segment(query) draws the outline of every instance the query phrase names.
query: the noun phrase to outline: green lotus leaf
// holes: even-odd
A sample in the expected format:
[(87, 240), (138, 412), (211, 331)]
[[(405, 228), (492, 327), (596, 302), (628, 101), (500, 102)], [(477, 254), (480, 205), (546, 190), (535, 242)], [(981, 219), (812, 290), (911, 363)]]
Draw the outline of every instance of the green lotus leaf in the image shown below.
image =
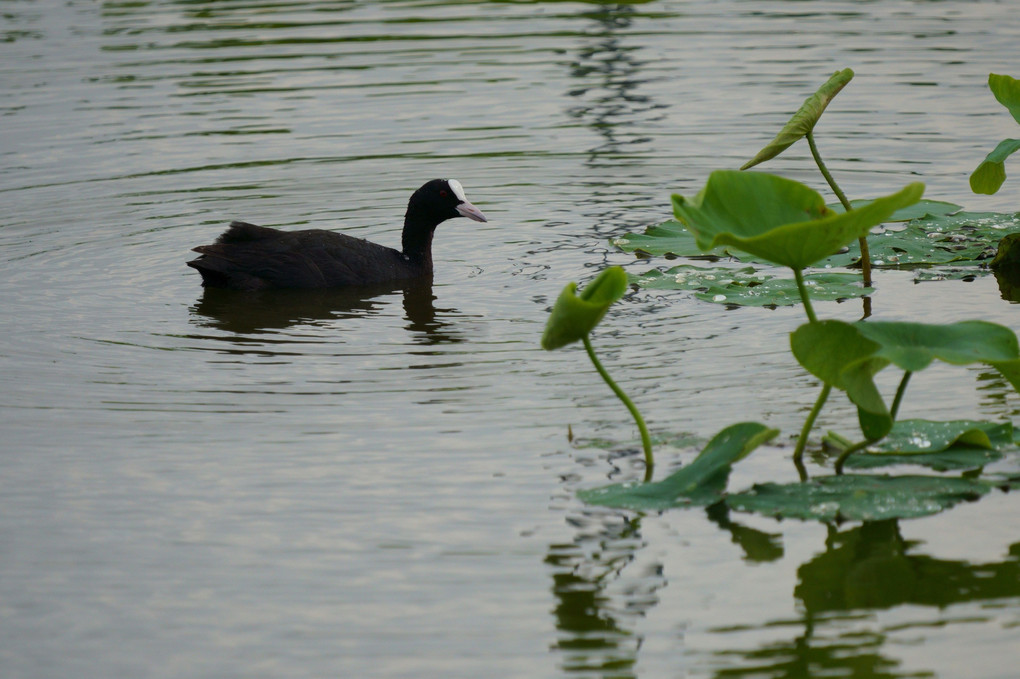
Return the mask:
[(996, 193), (1004, 182), (1006, 177), (1004, 161), (1016, 151), (1020, 150), (1020, 139), (1005, 139), (999, 143), (995, 149), (991, 151), (971, 175), (969, 181), (972, 191), (976, 193), (990, 195)]
[(983, 362), (995, 368), (1020, 392), (1020, 347), (1013, 331), (1003, 326), (983, 321), (967, 321), (942, 325), (872, 321), (850, 324), (840, 321), (829, 320), (802, 325), (791, 336), (791, 350), (803, 367), (826, 383), (844, 391), (857, 407), (860, 426), (867, 440), (878, 440), (890, 432), (893, 422), (872, 377), (891, 362), (909, 373), (924, 369), (935, 359), (955, 365)]
[(561, 293), (554, 306), (546, 326), (541, 342), (543, 348), (549, 350), (556, 349), (584, 338), (596, 327), (612, 303), (621, 298), (627, 289), (627, 275), (621, 267), (610, 267), (602, 271), (578, 296), (576, 283), (569, 283)]
[(990, 89), (997, 100), (1008, 109), (1016, 121), (1020, 124), (1020, 81), (1010, 76), (1006, 75), (989, 74), (988, 83)]
[[(925, 212), (924, 216), (910, 218), (904, 227), (888, 229), (870, 236), (869, 243), (873, 266), (902, 268), (952, 264), (958, 267), (973, 267), (953, 271), (935, 270), (928, 277), (933, 279), (958, 278), (984, 273), (976, 267), (995, 255), (996, 244), (1007, 234), (1020, 228), (1020, 213), (968, 212), (942, 213), (954, 204), (930, 205), (939, 201), (922, 201), (916, 205), (894, 212), (887, 222), (902, 220), (917, 212)], [(705, 252), (700, 249), (693, 234), (675, 219), (649, 227), (643, 234), (629, 233), (611, 242), (622, 250), (642, 256), (686, 257), (702, 259), (733, 258), (745, 263), (763, 263), (764, 259), (750, 255), (732, 247), (721, 247)], [(816, 265), (831, 267), (851, 267), (860, 258), (858, 241), (852, 241), (838, 253), (819, 261)], [(859, 207), (864, 207), (873, 200), (854, 202)], [(841, 207), (828, 206), (834, 211), (842, 211)]]
[(681, 222), (671, 219), (662, 223), (647, 227), (643, 234), (627, 233), (622, 236), (611, 240), (611, 244), (625, 252), (631, 252), (643, 256), (692, 257), (710, 259), (726, 257), (728, 253), (721, 248), (717, 251), (705, 253), (699, 248), (693, 234), (685, 228)]
[[(901, 222), (933, 216), (942, 216), (952, 214), (961, 210), (962, 206), (950, 202), (924, 199), (911, 206), (896, 210), (885, 222)], [(850, 201), (852, 209), (858, 209), (872, 203), (875, 199), (857, 199)], [(839, 213), (845, 212), (845, 208), (839, 202), (826, 204), (833, 211)]]
[(986, 466), (1003, 458), (1004, 452), (994, 449), (954, 447), (937, 453), (906, 453), (902, 454), (892, 453), (874, 454), (859, 452), (849, 457), (844, 463), (844, 469), (870, 469), (893, 466), (908, 465), (925, 467), (938, 472), (957, 471), (976, 469)]
[[(641, 440), (623, 440), (598, 437), (584, 437), (572, 435), (571, 440), (571, 447), (575, 449), (594, 449), (607, 450), (615, 453), (633, 449), (641, 444)], [(677, 449), (687, 449), (700, 446), (705, 443), (705, 439), (689, 432), (659, 432), (650, 435), (650, 440), (655, 447), (669, 447)]]
[(898, 420), (884, 439), (870, 446), (867, 451), (856, 454), (846, 461), (846, 466), (853, 468), (869, 468), (893, 464), (920, 464), (937, 470), (966, 469), (980, 467), (1002, 457), (1001, 450), (1015, 447), (1013, 424), (1009, 422), (999, 423), (965, 420), (938, 422), (918, 419)]
[(904, 370), (915, 371), (924, 369), (935, 359), (955, 365), (964, 365), (976, 362), (992, 363), (1013, 361), (1020, 358), (1020, 346), (1013, 331), (1001, 325), (984, 321), (966, 321), (949, 324), (929, 324), (902, 322), (868, 321), (853, 325), (863, 336), (881, 345), (876, 355), (888, 360)]
[(894, 425), (893, 417), (887, 413), (875, 413), (858, 405), (858, 420), (861, 431), (867, 441), (877, 441), (883, 439), (891, 430)]
[[(918, 268), (917, 280), (959, 279), (987, 273), (980, 265), (994, 256), (996, 245), (1006, 233), (1020, 229), (1020, 213), (964, 212), (947, 213), (956, 207), (952, 204), (922, 200), (918, 204), (895, 212), (887, 221), (901, 220), (922, 212), (923, 216), (910, 218), (904, 227), (887, 229), (869, 236), (872, 265), (876, 267)], [(643, 234), (629, 233), (611, 242), (622, 250), (642, 256), (684, 257), (702, 259), (732, 258), (745, 263), (761, 263), (766, 261), (731, 247), (719, 247), (704, 253), (698, 246), (694, 235), (675, 219), (649, 227)], [(838, 252), (817, 262), (815, 266), (838, 267), (853, 267), (860, 257), (858, 241), (852, 241)], [(874, 201), (855, 201), (856, 207), (863, 207)], [(927, 272), (921, 267), (940, 266)], [(829, 206), (834, 212), (842, 211), (841, 207)], [(943, 267), (950, 264), (955, 266), (952, 270)]]
[[(909, 221), (903, 228), (886, 230), (870, 236), (868, 240), (873, 266), (902, 268), (950, 264), (975, 267), (994, 256), (996, 243), (1007, 233), (1020, 227), (1020, 213), (960, 212), (950, 215), (931, 215)], [(819, 262), (828, 266), (848, 267), (860, 258), (858, 244), (854, 242), (849, 244), (845, 251)], [(975, 269), (969, 275), (981, 273)]]
[(964, 281), (973, 281), (978, 277), (986, 274), (989, 272), (979, 267), (962, 264), (958, 267), (943, 267), (920, 269), (914, 273), (914, 283), (941, 281), (949, 281), (953, 280)]
[(742, 171), (776, 156), (807, 134), (811, 132), (829, 103), (855, 75), (851, 69), (847, 68), (833, 74), (828, 81), (806, 100), (773, 140), (762, 149), (753, 159), (742, 166)]
[(719, 170), (712, 173), (703, 190), (692, 199), (674, 194), (672, 198), (675, 216), (693, 233), (701, 251), (710, 251), (719, 246), (730, 245), (774, 263), (800, 269), (834, 253), (849, 243), (863, 236), (898, 210), (918, 202), (924, 190), (923, 184), (914, 183), (894, 194), (877, 199), (868, 205), (845, 214), (836, 214), (827, 208), (820, 194), (801, 183), (770, 174)]
[(958, 420), (939, 422), (920, 419), (898, 420), (888, 437), (874, 446), (871, 451), (885, 454), (916, 454), (940, 452), (956, 446), (973, 448), (992, 449), (1014, 445), (1014, 434), (1012, 422), (997, 423), (966, 420)]
[[(794, 305), (802, 302), (794, 279), (781, 277), (750, 267), (732, 268), (719, 266), (708, 268), (691, 265), (679, 265), (664, 271), (654, 269), (642, 274), (629, 276), (630, 282), (642, 288), (652, 290), (693, 290), (697, 298), (716, 303), (737, 306), (769, 307)], [(813, 299), (835, 301), (869, 295), (874, 289), (862, 287), (860, 275), (855, 273), (826, 271), (806, 274), (804, 279)]]
[(618, 484), (582, 491), (578, 494), (581, 500), (590, 504), (641, 510), (661, 510), (673, 507), (700, 506), (716, 503), (722, 496), (733, 464), (746, 456), (757, 447), (775, 437), (779, 431), (754, 422), (745, 422), (732, 425), (715, 435), (695, 460), (660, 481), (640, 484)]
[(965, 478), (947, 478), (928, 476), (896, 476), (841, 475), (816, 478), (806, 482), (782, 485), (773, 483), (757, 484), (747, 491), (729, 495), (726, 499), (727, 505), (738, 511), (751, 512), (778, 518), (791, 518), (829, 522), (841, 520), (869, 521), (915, 518), (936, 514), (961, 502), (976, 500), (991, 489), (989, 484)]
[[(975, 193), (990, 194), (996, 193), (1004, 182), (1006, 177), (1004, 162), (1012, 154), (1020, 149), (1020, 139), (1004, 139), (987, 156), (971, 175), (970, 186)], [(988, 85), (997, 101), (1007, 108), (1016, 121), (1020, 124), (1020, 81), (1007, 75), (989, 74)]]
[(647, 227), (643, 234), (627, 233), (620, 237), (611, 240), (611, 244), (625, 252), (631, 252), (640, 257), (663, 256), (669, 258), (682, 257), (705, 260), (717, 260), (723, 258), (730, 258), (746, 263), (765, 263), (767, 261), (736, 249), (720, 247), (705, 253), (700, 249), (694, 236), (682, 223), (673, 218), (659, 224)]
[(844, 391), (859, 408), (884, 418), (889, 417), (887, 408), (873, 380), (873, 376), (889, 364), (889, 360), (878, 355), (881, 345), (860, 333), (857, 325), (834, 320), (827, 320), (801, 325), (791, 336), (791, 349), (800, 364), (811, 373), (826, 383)]
[(803, 366), (826, 383), (844, 391), (858, 409), (858, 420), (864, 436), (869, 440), (878, 440), (888, 434), (893, 425), (893, 420), (873, 380), (873, 376), (889, 364), (889, 360), (878, 355), (880, 345), (869, 340), (860, 333), (857, 326), (837, 321), (824, 321), (803, 325), (791, 335), (791, 347), (795, 356)]

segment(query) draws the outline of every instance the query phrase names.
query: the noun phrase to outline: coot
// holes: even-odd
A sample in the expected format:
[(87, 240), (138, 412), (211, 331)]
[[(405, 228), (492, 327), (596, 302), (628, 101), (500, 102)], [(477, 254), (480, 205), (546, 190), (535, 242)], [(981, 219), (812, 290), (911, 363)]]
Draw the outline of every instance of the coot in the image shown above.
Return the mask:
[(421, 277), (431, 274), (433, 269), (431, 246), (435, 227), (445, 220), (462, 216), (480, 222), (488, 221), (483, 213), (467, 200), (462, 185), (455, 179), (435, 179), (426, 183), (411, 196), (405, 217), (400, 251), (362, 239), (326, 230), (316, 229), (287, 232), (236, 221), (213, 244), (193, 248), (202, 255), (186, 263), (201, 273), (203, 286), (251, 290), (291, 288), (332, 288), (373, 285)]

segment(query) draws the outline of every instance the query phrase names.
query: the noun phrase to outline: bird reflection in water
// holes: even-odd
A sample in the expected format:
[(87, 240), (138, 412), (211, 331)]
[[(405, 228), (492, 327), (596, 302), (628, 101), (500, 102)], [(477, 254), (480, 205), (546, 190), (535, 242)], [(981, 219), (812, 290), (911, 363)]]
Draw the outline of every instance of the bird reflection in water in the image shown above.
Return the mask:
[(326, 290), (267, 290), (255, 292), (245, 292), (215, 288), (204, 288), (202, 296), (191, 309), (196, 324), (242, 336), (306, 325), (317, 326), (340, 319), (361, 318), (388, 313), (387, 308), (402, 294), (405, 328), (411, 333), (413, 342), (425, 345), (456, 343), (465, 341), (449, 318), (456, 318), (459, 314), (457, 309), (436, 308), (431, 277), (380, 285)]

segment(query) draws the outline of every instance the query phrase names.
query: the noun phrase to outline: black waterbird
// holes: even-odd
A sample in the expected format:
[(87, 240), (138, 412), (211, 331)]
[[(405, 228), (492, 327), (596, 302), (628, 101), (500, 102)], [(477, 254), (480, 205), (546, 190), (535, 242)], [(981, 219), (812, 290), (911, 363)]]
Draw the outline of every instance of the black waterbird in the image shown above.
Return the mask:
[(355, 237), (320, 229), (285, 231), (236, 221), (212, 244), (193, 248), (202, 255), (186, 264), (200, 271), (203, 286), (255, 291), (269, 289), (316, 289), (374, 285), (424, 277), (432, 274), (433, 266), (431, 247), (435, 229), (442, 221), (462, 216), (482, 223), (488, 221), (483, 213), (466, 199), (463, 188), (456, 179), (435, 179), (426, 183), (411, 196), (405, 216), (402, 237), (402, 249), (398, 250)]

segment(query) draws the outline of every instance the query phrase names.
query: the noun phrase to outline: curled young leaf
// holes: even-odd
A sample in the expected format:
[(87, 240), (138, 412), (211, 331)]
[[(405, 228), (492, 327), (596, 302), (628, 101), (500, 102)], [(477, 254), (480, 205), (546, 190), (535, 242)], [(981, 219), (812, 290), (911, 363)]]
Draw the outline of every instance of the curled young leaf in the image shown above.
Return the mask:
[(615, 266), (603, 270), (578, 296), (576, 283), (569, 283), (562, 291), (554, 306), (547, 323), (541, 342), (543, 349), (553, 350), (584, 338), (595, 328), (613, 302), (621, 298), (625, 292), (628, 284), (627, 275), (621, 267)]
[(828, 104), (854, 76), (854, 72), (847, 68), (837, 72), (810, 97), (802, 105), (786, 124), (775, 138), (767, 145), (750, 161), (744, 164), (740, 169), (745, 170), (778, 155), (787, 148), (812, 131)]

